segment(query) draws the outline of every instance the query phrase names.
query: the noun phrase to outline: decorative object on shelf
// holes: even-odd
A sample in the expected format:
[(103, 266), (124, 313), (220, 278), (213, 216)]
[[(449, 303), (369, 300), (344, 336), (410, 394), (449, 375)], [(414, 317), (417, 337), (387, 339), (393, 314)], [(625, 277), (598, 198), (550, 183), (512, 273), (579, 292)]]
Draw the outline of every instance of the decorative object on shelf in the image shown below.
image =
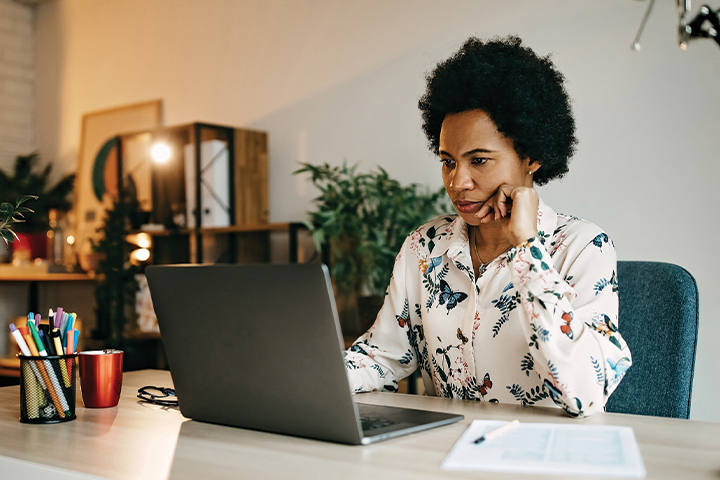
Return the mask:
[(137, 195), (142, 209), (149, 212), (148, 224), (139, 228), (153, 235), (152, 251), (153, 263), (203, 262), (225, 263), (269, 261), (268, 231), (238, 232), (237, 227), (248, 225), (266, 225), (268, 221), (267, 154), (267, 134), (263, 132), (206, 123), (197, 122), (188, 124), (150, 129), (117, 136), (119, 170), (129, 176), (136, 170), (147, 166), (147, 173), (142, 179), (131, 176), (137, 184)]
[(35, 152), (27, 155), (21, 155), (17, 157), (11, 174), (0, 170), (0, 202), (12, 202), (30, 192), (37, 196), (33, 204), (34, 214), (25, 221), (16, 225), (17, 238), (21, 241), (13, 245), (14, 258), (19, 262), (24, 259), (26, 263), (37, 258), (47, 258), (47, 235), (50, 210), (68, 211), (71, 205), (70, 196), (75, 178), (74, 174), (70, 174), (63, 177), (52, 186), (48, 186), (53, 167), (51, 163), (43, 167), (39, 167), (40, 155)]
[(374, 320), (382, 301), (362, 301), (371, 305), (365, 318), (356, 319), (357, 311), (357, 297), (366, 294), (382, 298), (389, 283), (395, 259), (407, 235), (413, 230), (433, 217), (454, 211), (443, 189), (432, 191), (415, 183), (404, 187), (381, 167), (374, 171), (362, 174), (356, 172), (357, 165), (350, 167), (345, 163), (340, 167), (324, 164), (318, 166), (305, 163), (294, 174), (308, 173), (312, 182), (322, 193), (315, 199), (316, 211), (309, 212), (310, 218), (307, 224), (319, 251), (327, 243), (330, 247), (330, 268), (334, 283), (343, 298), (338, 298), (339, 310), (344, 310), (341, 315), (345, 335), (354, 335), (364, 332)]
[[(122, 165), (119, 160), (124, 146), (118, 140), (118, 135), (123, 133), (158, 128), (162, 123), (162, 100), (153, 100), (134, 104), (116, 107), (83, 115), (81, 137), (77, 171), (76, 194), (74, 208), (76, 217), (75, 236), (77, 245), (83, 245), (86, 238), (95, 239), (97, 230), (102, 224), (105, 212), (118, 198), (123, 176)], [(149, 164), (134, 170), (128, 178), (133, 178), (138, 189), (139, 198), (143, 198), (149, 188)], [(134, 166), (125, 164), (125, 171), (131, 172)]]

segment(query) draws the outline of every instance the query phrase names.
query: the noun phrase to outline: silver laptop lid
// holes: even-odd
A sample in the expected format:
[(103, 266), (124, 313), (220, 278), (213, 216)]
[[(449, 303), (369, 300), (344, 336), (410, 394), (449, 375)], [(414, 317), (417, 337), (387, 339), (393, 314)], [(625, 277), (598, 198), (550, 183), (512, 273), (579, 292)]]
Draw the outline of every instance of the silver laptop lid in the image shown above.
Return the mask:
[(149, 266), (146, 273), (182, 415), (196, 420), (358, 445), (361, 441), (361, 432), (342, 357), (343, 344), (327, 268), (323, 265), (305, 264), (301, 265), (195, 265)]

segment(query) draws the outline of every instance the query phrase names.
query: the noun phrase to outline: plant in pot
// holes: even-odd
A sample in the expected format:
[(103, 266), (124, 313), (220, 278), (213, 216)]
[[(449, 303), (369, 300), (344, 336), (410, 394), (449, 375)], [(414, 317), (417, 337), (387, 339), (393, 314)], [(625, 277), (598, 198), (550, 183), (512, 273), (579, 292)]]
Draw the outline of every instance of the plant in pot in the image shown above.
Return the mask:
[(14, 225), (25, 222), (25, 213), (35, 213), (32, 209), (21, 205), (31, 199), (37, 200), (38, 197), (33, 195), (24, 195), (16, 200), (14, 204), (10, 202), (4, 202), (0, 204), (0, 234), (7, 245), (14, 242), (17, 238), (17, 235), (14, 231)]
[(50, 210), (54, 209), (65, 212), (69, 211), (71, 204), (70, 195), (73, 189), (75, 174), (70, 174), (64, 177), (51, 187), (49, 185), (50, 175), (52, 171), (52, 163), (39, 168), (39, 153), (33, 153), (17, 157), (11, 174), (0, 169), (0, 202), (12, 203), (15, 199), (25, 197), (27, 192), (32, 192), (37, 195), (36, 200), (33, 204), (34, 214), (15, 226), (18, 243), (12, 243), (16, 252), (20, 249), (28, 252), (28, 259), (45, 258), (47, 254), (47, 233), (50, 222)]
[(364, 332), (374, 321), (384, 299), (385, 291), (389, 283), (395, 259), (407, 235), (431, 218), (454, 211), (443, 187), (434, 191), (415, 183), (404, 186), (394, 179), (381, 167), (369, 173), (356, 173), (357, 165), (350, 167), (345, 163), (341, 166), (303, 164), (294, 174), (309, 173), (310, 179), (321, 194), (313, 200), (317, 209), (310, 213), (306, 224), (313, 236), (318, 251), (328, 244), (330, 248), (330, 268), (344, 335), (355, 336)]

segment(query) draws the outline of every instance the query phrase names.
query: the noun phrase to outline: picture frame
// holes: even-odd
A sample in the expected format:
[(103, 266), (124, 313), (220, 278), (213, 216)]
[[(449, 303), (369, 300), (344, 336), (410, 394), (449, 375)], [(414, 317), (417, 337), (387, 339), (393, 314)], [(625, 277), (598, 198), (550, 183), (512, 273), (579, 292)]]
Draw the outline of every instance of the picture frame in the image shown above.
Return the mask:
[(112, 206), (113, 195), (117, 195), (119, 165), (118, 164), (118, 147), (112, 143), (120, 134), (144, 130), (151, 130), (162, 126), (162, 99), (147, 101), (114, 107), (83, 114), (75, 187), (75, 200), (73, 209), (75, 214), (75, 236), (77, 248), (83, 249), (87, 241), (97, 238), (97, 231), (102, 225), (106, 210)]

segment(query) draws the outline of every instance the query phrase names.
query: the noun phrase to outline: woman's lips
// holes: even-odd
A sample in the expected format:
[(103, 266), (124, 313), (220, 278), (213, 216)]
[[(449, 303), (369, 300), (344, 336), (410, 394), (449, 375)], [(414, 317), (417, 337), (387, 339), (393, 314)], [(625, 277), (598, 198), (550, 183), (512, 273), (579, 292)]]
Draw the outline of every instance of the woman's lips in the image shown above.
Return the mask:
[(457, 201), (454, 203), (458, 211), (462, 213), (466, 213), (470, 214), (479, 211), (482, 206), (484, 202)]

